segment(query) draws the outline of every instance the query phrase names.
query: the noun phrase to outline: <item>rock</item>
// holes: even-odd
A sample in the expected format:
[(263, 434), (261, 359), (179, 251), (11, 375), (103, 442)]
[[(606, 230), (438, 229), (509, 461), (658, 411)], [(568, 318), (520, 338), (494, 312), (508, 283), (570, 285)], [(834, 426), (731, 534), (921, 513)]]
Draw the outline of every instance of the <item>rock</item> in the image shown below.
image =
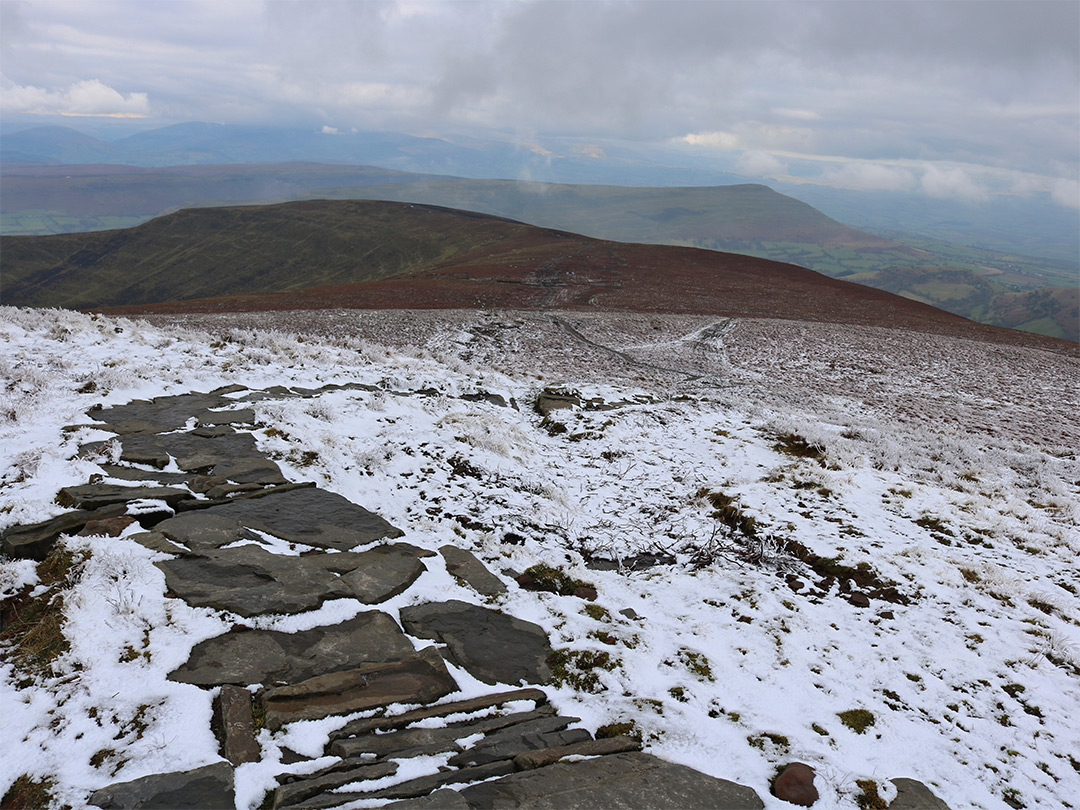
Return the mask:
[(335, 740), (326, 748), (329, 754), (346, 758), (369, 754), (381, 757), (392, 755), (396, 758), (451, 751), (461, 752), (455, 740), (475, 734), (483, 734), (555, 715), (553, 709), (547, 705), (535, 710), (455, 723), (439, 728), (417, 728), (400, 730), (382, 734), (367, 733), (360, 736)]
[(211, 487), (205, 493), (209, 499), (218, 501), (226, 499), (230, 495), (240, 492), (251, 492), (261, 490), (262, 486), (256, 483), (244, 484), (237, 484), (223, 483)]
[(459, 398), (465, 401), (476, 402), (484, 401), (499, 407), (509, 407), (507, 400), (501, 395), (484, 391), (478, 391), (478, 392), (462, 394)]
[(774, 782), (772, 793), (778, 798), (789, 803), (806, 807), (812, 806), (819, 799), (819, 794), (814, 785), (815, 772), (813, 768), (803, 763), (795, 762), (787, 765)]
[(188, 771), (152, 775), (131, 781), (114, 784), (93, 792), (87, 801), (90, 805), (110, 810), (233, 810), (235, 804), (232, 767), (226, 762), (220, 762)]
[(253, 410), (249, 408), (242, 409), (219, 411), (211, 411), (205, 412), (197, 417), (198, 424), (205, 426), (212, 426), (238, 424), (252, 424), (256, 418)]
[(164, 572), (168, 590), (191, 605), (231, 611), (245, 617), (269, 614), (292, 614), (314, 609), (329, 599), (350, 597), (350, 590), (338, 577), (304, 558), (274, 554), (255, 544), (212, 550), (153, 563)]
[(631, 608), (625, 608), (617, 612), (621, 615), (631, 620), (635, 620), (641, 617), (639, 615), (635, 610)]
[(392, 762), (370, 763), (351, 762), (347, 761), (275, 788), (272, 807), (275, 809), (294, 806), (316, 795), (353, 782), (378, 779), (393, 775), (398, 770), (398, 765)]
[(576, 587), (571, 595), (589, 601), (595, 601), (598, 595), (595, 587), (588, 585)]
[(867, 595), (861, 592), (853, 592), (848, 599), (849, 603), (858, 608), (866, 608), (870, 606), (870, 601)]
[(886, 611), (882, 611), (877, 615), (882, 619), (894, 619), (896, 614), (891, 610), (884, 610)]
[(133, 467), (107, 463), (102, 463), (98, 465), (105, 476), (114, 479), (147, 482), (152, 482), (159, 485), (173, 486), (186, 484), (191, 477), (190, 473), (165, 472), (158, 470), (144, 470)]
[(217, 548), (242, 540), (258, 540), (258, 536), (244, 528), (239, 520), (212, 513), (206, 510), (191, 512), (186, 512), (158, 523), (155, 527), (156, 532), (160, 533), (173, 542), (182, 544), (195, 551)]
[(265, 714), (266, 727), (275, 731), (286, 723), (366, 710), (396, 703), (429, 703), (458, 690), (457, 684), (449, 674), (441, 657), (436, 650), (429, 648), (398, 660), (365, 662), (349, 669), (320, 675), (289, 685), (267, 689), (260, 698)]
[(136, 523), (135, 518), (126, 515), (116, 517), (91, 520), (86, 523), (78, 534), (80, 536), (99, 536), (118, 537), (130, 526)]
[(403, 608), (400, 615), (404, 630), (415, 636), (439, 641), (446, 644), (451, 661), (486, 683), (547, 683), (551, 676), (546, 660), (551, 651), (546, 634), (540, 626), (490, 609), (455, 600), (425, 604)]
[(0, 551), (10, 557), (27, 559), (42, 560), (46, 557), (61, 534), (73, 534), (81, 530), (89, 521), (118, 517), (126, 511), (125, 504), (114, 504), (94, 510), (82, 510), (66, 512), (44, 521), (35, 524), (10, 526), (0, 534)]
[(948, 805), (934, 794), (924, 783), (908, 778), (894, 778), (890, 780), (897, 787), (897, 796), (889, 806), (889, 810), (949, 810)]
[(162, 534), (156, 531), (148, 531), (131, 535), (127, 538), (136, 542), (145, 547), (155, 551), (171, 554), (183, 554), (189, 551), (185, 548), (177, 545), (170, 541)]
[(261, 749), (255, 738), (251, 694), (245, 689), (232, 685), (224, 685), (214, 703), (214, 722), (221, 732), (222, 740), (222, 754), (235, 766), (248, 762), (260, 761)]
[(502, 778), (463, 788), (460, 792), (472, 810), (501, 810), (519, 807), (535, 810), (659, 810), (718, 810), (761, 810), (765, 805), (751, 788), (705, 775), (687, 767), (666, 762), (648, 754), (627, 752), (571, 763), (561, 762), (539, 769), (519, 772)]
[(415, 655), (414, 647), (390, 616), (378, 611), (367, 611), (341, 623), (293, 633), (239, 628), (196, 645), (186, 663), (169, 674), (169, 680), (203, 686), (212, 686), (229, 683), (237, 685), (295, 683), (323, 674), (351, 669), (366, 663), (404, 660)]
[(577, 394), (557, 391), (552, 389), (546, 389), (536, 396), (534, 407), (537, 413), (544, 417), (549, 416), (554, 410), (565, 409), (570, 409), (581, 406), (581, 399)]
[(411, 798), (424, 796), (447, 785), (477, 782), (513, 772), (513, 763), (509, 760), (503, 760), (474, 767), (447, 771), (424, 776), (365, 794), (364, 798)]
[(450, 789), (441, 789), (422, 797), (392, 802), (382, 806), (381, 810), (470, 810), (470, 807), (460, 793)]
[(197, 431), (164, 434), (138, 433), (125, 435), (120, 438), (121, 446), (120, 460), (132, 463), (142, 463), (161, 468), (168, 464), (170, 457), (174, 458), (178, 467), (182, 470), (193, 472), (209, 470), (220, 464), (239, 458), (262, 457), (251, 434), (231, 432), (226, 435), (216, 436), (199, 435)]
[(507, 592), (507, 587), (498, 577), (493, 574), (470, 552), (452, 545), (441, 546), (439, 550), (445, 561), (447, 569), (455, 578), (466, 583), (479, 593), (486, 596), (493, 596)]
[(640, 750), (642, 744), (631, 737), (617, 736), (603, 739), (590, 740), (553, 747), (530, 751), (520, 754), (514, 758), (515, 768), (520, 771), (533, 769), (550, 765), (567, 756), (596, 756)]
[(586, 729), (566, 729), (571, 722), (578, 722), (581, 718), (554, 716), (534, 720), (512, 726), (490, 734), (470, 748), (450, 758), (447, 764), (457, 767), (479, 765), (500, 760), (511, 759), (527, 751), (566, 745), (591, 740), (591, 736)]
[(342, 496), (312, 487), (284, 491), (258, 498), (235, 499), (229, 503), (205, 509), (207, 513), (240, 521), (245, 526), (272, 534), (285, 540), (319, 547), (346, 550), (381, 539), (399, 537), (404, 533), (375, 514), (349, 501)]
[(162, 500), (171, 507), (175, 507), (177, 503), (191, 496), (189, 490), (170, 487), (153, 487), (125, 486), (106, 484), (88, 484), (61, 488), (56, 497), (57, 504), (63, 506), (90, 510), (113, 504), (126, 503), (136, 500)]
[(217, 464), (212, 470), (212, 475), (234, 483), (243, 484), (252, 483), (266, 485), (274, 485), (288, 483), (279, 467), (274, 461), (264, 458), (249, 457), (234, 459)]
[(503, 692), (417, 709), (400, 714), (381, 717), (363, 718), (351, 721), (341, 728), (330, 733), (331, 740), (378, 731), (386, 731), (404, 728), (413, 723), (435, 717), (441, 717), (451, 714), (466, 714), (519, 701), (533, 701), (535, 708), (547, 703), (547, 696), (542, 690), (531, 688)]
[(209, 409), (229, 406), (233, 402), (219, 395), (194, 392), (188, 394), (158, 397), (150, 401), (135, 400), (123, 405), (91, 410), (90, 415), (93, 419), (105, 422), (119, 433), (147, 432), (154, 433), (177, 430), (184, 427), (190, 419), (199, 417)]
[[(345, 552), (353, 562), (352, 568), (341, 574), (340, 581), (350, 594), (365, 604), (375, 604), (391, 598), (405, 591), (426, 570), (426, 566), (417, 558), (417, 548), (405, 544), (386, 544), (364, 552)], [(326, 554), (308, 558), (315, 564), (324, 566), (339, 564), (336, 558), (343, 554)]]

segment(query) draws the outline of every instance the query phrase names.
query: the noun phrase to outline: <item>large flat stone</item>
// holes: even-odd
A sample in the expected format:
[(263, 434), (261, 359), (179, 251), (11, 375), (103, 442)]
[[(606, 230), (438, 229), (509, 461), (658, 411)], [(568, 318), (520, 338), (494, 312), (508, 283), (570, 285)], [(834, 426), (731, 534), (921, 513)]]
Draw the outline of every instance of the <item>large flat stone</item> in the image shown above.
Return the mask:
[(392, 802), (383, 806), (383, 810), (470, 810), (469, 806), (463, 797), (458, 792), (448, 788), (444, 788), (424, 796)]
[(137, 433), (120, 436), (121, 450), (120, 459), (127, 462), (148, 464), (160, 468), (167, 465), (170, 457), (174, 458), (178, 467), (182, 470), (194, 472), (212, 470), (215, 466), (241, 458), (262, 457), (251, 434), (234, 432), (218, 436), (199, 435), (195, 431), (163, 434)]
[(489, 734), (465, 751), (452, 757), (447, 764), (458, 767), (479, 765), (503, 759), (512, 759), (523, 752), (591, 740), (591, 735), (584, 729), (566, 730), (571, 723), (581, 721), (578, 717), (549, 716), (540, 717), (504, 728)]
[(441, 657), (434, 649), (428, 648), (400, 660), (362, 663), (350, 669), (317, 676), (290, 685), (268, 689), (261, 697), (267, 729), (276, 730), (286, 723), (302, 720), (311, 720), (337, 714), (344, 714), (386, 706), (395, 703), (429, 703), (457, 690), (457, 685), (449, 674)]
[(472, 810), (642, 810), (761, 810), (765, 804), (751, 788), (704, 774), (687, 767), (667, 762), (644, 753), (619, 753), (571, 763), (558, 763), (534, 770), (525, 771), (461, 789), (460, 793)]
[(217, 548), (242, 540), (257, 540), (258, 536), (247, 530), (239, 520), (221, 515), (213, 514), (208, 510), (186, 512), (160, 522), (154, 527), (156, 531), (175, 543), (179, 543), (193, 550), (201, 550)]
[(466, 784), (504, 775), (513, 771), (513, 763), (507, 759), (474, 767), (445, 771), (424, 776), (365, 794), (369, 798), (406, 798), (421, 797), (447, 785)]
[(377, 611), (368, 611), (335, 625), (317, 627), (296, 633), (240, 628), (196, 644), (186, 663), (169, 674), (169, 680), (203, 686), (214, 686), (228, 683), (240, 685), (296, 683), (319, 675), (353, 669), (366, 663), (398, 661), (412, 657), (416, 651), (390, 615)]
[(351, 502), (342, 496), (313, 487), (291, 490), (258, 498), (248, 498), (208, 508), (207, 513), (232, 518), (251, 528), (264, 531), (287, 540), (319, 547), (346, 550), (381, 539), (399, 537), (404, 533), (379, 516)]
[(185, 426), (189, 419), (205, 416), (209, 409), (231, 405), (231, 400), (219, 395), (194, 392), (186, 394), (160, 397), (150, 400), (134, 400), (126, 404), (90, 410), (89, 414), (93, 419), (104, 422), (116, 432), (123, 434), (142, 432), (154, 433), (177, 430)]
[(599, 756), (640, 750), (641, 742), (627, 736), (618, 736), (609, 738), (590, 740), (529, 751), (513, 757), (516, 770), (522, 771), (547, 766), (569, 756)]
[(220, 762), (188, 771), (152, 775), (131, 781), (110, 785), (91, 794), (88, 801), (90, 805), (110, 810), (233, 810), (235, 804), (232, 766), (226, 762)]
[(191, 497), (189, 490), (172, 487), (126, 486), (97, 483), (66, 487), (62, 488), (56, 496), (56, 501), (60, 506), (91, 510), (114, 504), (124, 504), (136, 500), (162, 500), (171, 507), (175, 507), (180, 501)]
[(317, 608), (328, 599), (350, 597), (351, 591), (339, 577), (302, 557), (277, 555), (255, 544), (211, 550), (153, 563), (164, 572), (168, 590), (191, 605), (231, 611), (245, 617), (269, 614), (293, 614)]
[(276, 462), (266, 458), (254, 457), (244, 457), (221, 462), (213, 467), (211, 474), (225, 479), (234, 483), (252, 483), (266, 485), (283, 484), (287, 482)]
[(114, 504), (94, 510), (81, 510), (63, 513), (47, 520), (35, 524), (10, 526), (0, 534), (0, 550), (10, 557), (27, 559), (42, 560), (46, 557), (61, 534), (76, 534), (90, 521), (116, 517), (125, 513), (126, 504)]
[[(387, 544), (362, 552), (346, 552), (314, 556), (307, 558), (314, 565), (322, 566), (341, 575), (340, 583), (353, 597), (366, 604), (375, 604), (391, 598), (405, 591), (426, 570), (426, 566), (417, 558), (418, 548), (406, 544)], [(349, 560), (338, 560), (346, 555)]]
[(451, 660), (485, 683), (545, 683), (550, 680), (551, 674), (546, 661), (551, 652), (546, 633), (540, 626), (490, 609), (455, 600), (425, 604), (403, 608), (400, 613), (402, 624), (407, 632), (418, 637), (436, 640), (446, 644)]

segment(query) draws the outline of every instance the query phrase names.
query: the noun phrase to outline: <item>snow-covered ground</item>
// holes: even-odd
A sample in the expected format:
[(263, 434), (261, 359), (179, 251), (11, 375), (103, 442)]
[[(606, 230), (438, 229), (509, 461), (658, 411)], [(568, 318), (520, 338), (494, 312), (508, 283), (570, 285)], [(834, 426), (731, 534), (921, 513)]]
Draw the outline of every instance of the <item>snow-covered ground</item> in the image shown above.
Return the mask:
[[(39, 521), (62, 510), (52, 501), (59, 487), (85, 482), (98, 466), (76, 455), (79, 445), (109, 435), (86, 426), (88, 407), (236, 383), (252, 388), (362, 382), (384, 388), (257, 402), (258, 441), (292, 480), (313, 480), (375, 511), (406, 531), (406, 541), (433, 548), (450, 542), (472, 550), (494, 571), (518, 573), (542, 561), (596, 586), (596, 602), (511, 587), (495, 604), (546, 627), (555, 647), (609, 653), (592, 692), (552, 688), (559, 711), (580, 716), (589, 728), (616, 721), (636, 722), (651, 753), (754, 787), (771, 808), (788, 807), (767, 791), (777, 765), (798, 759), (817, 768), (821, 807), (855, 808), (856, 780), (908, 776), (923, 780), (953, 808), (1070, 807), (1080, 795), (1080, 531), (1080, 414), (1075, 356), (873, 328), (683, 316), (461, 312), (332, 312), (189, 318), (182, 326), (0, 307), (0, 527)], [(70, 649), (56, 664), (56, 676), (27, 680), (7, 662), (0, 666), (0, 794), (21, 774), (52, 778), (57, 799), (81, 807), (92, 789), (149, 773), (193, 767), (217, 759), (206, 691), (164, 680), (196, 642), (228, 628), (222, 615), (165, 598), (155, 554), (123, 538), (71, 540), (92, 554), (64, 598)], [(822, 598), (808, 595), (818, 577), (782, 549), (788, 540), (849, 567), (864, 563), (911, 601), (855, 607), (834, 587)], [(531, 404), (545, 386), (559, 386), (606, 406), (554, 412), (566, 431), (548, 430)], [(757, 524), (759, 560), (714, 516), (719, 492)], [(389, 607), (434, 597), (482, 600), (437, 569)], [(334, 721), (319, 721), (262, 742), (316, 752)], [(631, 572), (589, 568), (588, 556), (622, 560), (643, 553), (673, 556), (676, 561)], [(238, 772), (239, 810), (258, 804), (267, 776), (256, 764)], [(36, 581), (32, 564), (0, 559), (0, 596)], [(795, 435), (825, 449), (822, 462), (779, 450), (779, 437)], [(312, 625), (351, 616), (360, 606), (337, 602), (288, 626)], [(867, 709), (875, 721), (861, 735), (844, 726), (839, 713)], [(518, 408), (460, 398), (478, 392), (498, 394)], [(806, 583), (798, 594), (786, 582), (790, 572)]]

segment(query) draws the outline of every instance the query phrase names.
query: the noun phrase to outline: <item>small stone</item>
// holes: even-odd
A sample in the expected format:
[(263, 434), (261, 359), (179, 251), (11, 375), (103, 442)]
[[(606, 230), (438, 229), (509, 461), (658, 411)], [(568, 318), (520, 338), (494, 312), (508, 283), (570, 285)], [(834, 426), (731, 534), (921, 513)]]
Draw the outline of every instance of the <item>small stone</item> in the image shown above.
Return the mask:
[(870, 601), (868, 596), (861, 592), (852, 592), (848, 599), (849, 603), (858, 608), (866, 608), (870, 606)]
[(813, 768), (803, 763), (795, 762), (789, 764), (776, 779), (773, 785), (773, 794), (778, 798), (789, 803), (806, 807), (812, 806), (820, 796), (814, 785), (815, 772)]
[(894, 612), (891, 610), (882, 611), (878, 614), (879, 618), (886, 619), (894, 619)]
[(595, 601), (598, 595), (596, 589), (591, 586), (579, 586), (574, 590), (572, 595), (579, 598), (589, 601)]
[(635, 610), (631, 608), (625, 608), (621, 610), (620, 609), (619, 614), (629, 619), (634, 620), (640, 618), (639, 614)]
[(66, 512), (42, 522), (28, 525), (19, 525), (11, 526), (0, 532), (0, 551), (13, 558), (44, 560), (61, 534), (73, 534), (79, 531), (91, 520), (118, 517), (126, 512), (126, 504), (114, 504), (91, 511), (82, 510)]

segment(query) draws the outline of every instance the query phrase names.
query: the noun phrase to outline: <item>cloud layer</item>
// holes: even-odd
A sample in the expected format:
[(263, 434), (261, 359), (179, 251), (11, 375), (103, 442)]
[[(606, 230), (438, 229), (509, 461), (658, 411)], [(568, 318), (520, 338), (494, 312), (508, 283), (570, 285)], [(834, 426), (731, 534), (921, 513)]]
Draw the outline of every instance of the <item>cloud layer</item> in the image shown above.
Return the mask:
[[(148, 3), (132, 0), (0, 2), (5, 112), (153, 115), (169, 121), (279, 122), (321, 128), (397, 129), (426, 134), (501, 132), (528, 143), (552, 135), (691, 144), (703, 153), (741, 150), (744, 170), (766, 176), (783, 170), (792, 155), (840, 155), (820, 179), (853, 188), (900, 189), (978, 197), (979, 185), (958, 164), (1039, 175), (1041, 188), (1077, 181), (1080, 104), (1080, 4), (1068, 2), (791, 2), (727, 3), (673, 2), (426, 2), (422, 0), (329, 0)], [(892, 166), (895, 161), (921, 162), (935, 170)]]

